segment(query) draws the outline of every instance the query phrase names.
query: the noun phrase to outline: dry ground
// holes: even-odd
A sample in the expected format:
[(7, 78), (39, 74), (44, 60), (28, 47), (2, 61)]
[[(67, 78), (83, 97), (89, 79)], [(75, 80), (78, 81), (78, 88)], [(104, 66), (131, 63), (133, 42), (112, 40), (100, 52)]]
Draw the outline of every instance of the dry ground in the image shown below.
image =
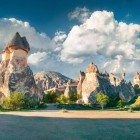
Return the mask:
[(33, 140), (88, 140), (140, 140), (140, 112), (128, 113), (129, 112), (117, 111), (70, 111), (66, 113), (65, 113), (61, 111), (56, 111), (52, 110), (50, 111), (46, 111), (24, 112), (1, 112), (0, 115), (0, 140)]

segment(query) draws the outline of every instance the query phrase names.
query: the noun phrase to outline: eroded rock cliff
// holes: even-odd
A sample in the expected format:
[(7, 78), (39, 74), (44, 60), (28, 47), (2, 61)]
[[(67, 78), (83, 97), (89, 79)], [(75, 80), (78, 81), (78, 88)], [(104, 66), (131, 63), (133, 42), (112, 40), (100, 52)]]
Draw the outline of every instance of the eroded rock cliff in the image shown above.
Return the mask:
[(27, 56), (30, 49), (29, 45), (25, 37), (22, 37), (18, 34), (20, 33), (16, 33), (12, 40), (10, 42), (2, 53), (2, 61), (0, 65), (0, 93), (1, 97), (4, 96), (10, 96), (11, 93), (15, 91), (18, 91), (29, 96), (30, 97), (42, 98), (42, 92), (39, 90), (38, 89), (35, 83), (34, 76), (33, 78), (33, 73), (29, 67), (27, 63)]
[(120, 79), (112, 73), (111, 74), (105, 73), (100, 73), (97, 66), (95, 64), (91, 63), (89, 65), (86, 70), (86, 73), (82, 72), (80, 75), (79, 82), (77, 88), (77, 93), (82, 95), (82, 99), (84, 103), (95, 103), (95, 95), (100, 92), (101, 92), (109, 96), (113, 96), (117, 98), (118, 96), (122, 99), (127, 102), (134, 98), (135, 96), (135, 92), (133, 87), (131, 83), (127, 83), (123, 78), (122, 80)]

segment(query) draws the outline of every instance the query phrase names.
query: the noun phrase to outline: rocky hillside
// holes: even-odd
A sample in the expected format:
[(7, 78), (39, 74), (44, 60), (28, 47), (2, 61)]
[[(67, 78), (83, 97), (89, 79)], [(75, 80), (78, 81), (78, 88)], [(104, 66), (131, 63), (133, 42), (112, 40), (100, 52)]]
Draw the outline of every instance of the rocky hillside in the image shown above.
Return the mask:
[(58, 87), (66, 84), (70, 78), (69, 78), (65, 76), (60, 73), (52, 71), (46, 70), (39, 72), (34, 75), (35, 80), (38, 87), (39, 88), (45, 90), (47, 90), (55, 87), (58, 88)]

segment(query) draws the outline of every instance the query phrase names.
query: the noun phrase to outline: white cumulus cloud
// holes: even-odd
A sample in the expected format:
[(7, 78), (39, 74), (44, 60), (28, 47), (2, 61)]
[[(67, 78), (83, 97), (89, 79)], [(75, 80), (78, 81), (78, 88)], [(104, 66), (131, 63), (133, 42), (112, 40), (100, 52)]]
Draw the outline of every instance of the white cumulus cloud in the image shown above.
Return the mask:
[(29, 43), (31, 47), (31, 51), (39, 50), (40, 51), (51, 51), (57, 46), (55, 42), (49, 37), (44, 33), (40, 33), (36, 31), (37, 30), (28, 23), (30, 22), (26, 22), (19, 20), (18, 20), (14, 18), (3, 18), (1, 19), (0, 20), (0, 49), (2, 50), (11, 39), (16, 32), (18, 32), (22, 35), (20, 36), (26, 36)]
[(28, 59), (28, 63), (33, 65), (37, 65), (44, 60), (45, 60), (45, 58), (47, 54), (46, 52), (37, 52), (35, 53), (34, 53), (30, 55), (29, 55)]
[(102, 69), (106, 69), (110, 71), (117, 72), (124, 68), (127, 68), (129, 66), (130, 69), (128, 70), (130, 73), (135, 71), (140, 68), (139, 62), (140, 62), (140, 25), (131, 23), (132, 24), (127, 24), (123, 22), (118, 22), (115, 18), (113, 12), (103, 11), (96, 11), (82, 24), (73, 26), (73, 27), (67, 36), (66, 40), (64, 41), (63, 46), (61, 52), (61, 60), (70, 63), (81, 63), (85, 61), (90, 58), (95, 60), (95, 58), (99, 60), (102, 59), (101, 65)]

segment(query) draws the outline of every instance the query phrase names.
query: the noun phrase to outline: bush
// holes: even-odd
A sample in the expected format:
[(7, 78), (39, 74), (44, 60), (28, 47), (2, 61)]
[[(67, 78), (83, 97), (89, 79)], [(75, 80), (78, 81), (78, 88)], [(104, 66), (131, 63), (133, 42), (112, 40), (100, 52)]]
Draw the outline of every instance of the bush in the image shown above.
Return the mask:
[(16, 92), (11, 93), (11, 96), (9, 97), (3, 97), (2, 102), (2, 107), (3, 109), (14, 110), (29, 109), (36, 109), (43, 106), (43, 104), (39, 102), (36, 98), (27, 97), (22, 93), (16, 91)]
[(50, 91), (46, 94), (44, 94), (42, 102), (43, 101), (45, 103), (56, 103), (57, 97), (56, 92), (52, 91)]
[(70, 101), (75, 102), (76, 102), (78, 98), (77, 97), (77, 92), (75, 91), (71, 91), (70, 94)]
[(107, 104), (109, 101), (109, 97), (101, 92), (99, 92), (96, 96), (96, 100), (100, 105), (103, 110), (104, 108)]
[(3, 97), (2, 100), (2, 105), (1, 105), (3, 109), (11, 109), (11, 104), (10, 97)]
[(24, 109), (35, 109), (39, 108), (40, 104), (40, 103), (37, 99), (33, 98), (29, 98), (25, 97), (23, 101), (24, 101), (23, 106)]
[(138, 96), (134, 104), (131, 105), (131, 107), (138, 108), (140, 107), (140, 96)]
[(69, 103), (69, 98), (65, 97), (63, 93), (62, 95), (61, 95), (57, 98), (57, 102), (61, 104), (64, 104)]
[(117, 98), (115, 94), (111, 94), (109, 97), (109, 102), (107, 104), (108, 107), (116, 107), (118, 102), (120, 99), (118, 96)]
[(19, 110), (23, 108), (24, 100), (24, 95), (22, 93), (18, 92), (14, 92), (10, 94), (12, 95), (9, 97), (3, 97), (3, 101), (2, 106), (4, 109), (17, 110)]
[(117, 104), (118, 107), (121, 108), (125, 106), (127, 104), (121, 99), (120, 99)]

